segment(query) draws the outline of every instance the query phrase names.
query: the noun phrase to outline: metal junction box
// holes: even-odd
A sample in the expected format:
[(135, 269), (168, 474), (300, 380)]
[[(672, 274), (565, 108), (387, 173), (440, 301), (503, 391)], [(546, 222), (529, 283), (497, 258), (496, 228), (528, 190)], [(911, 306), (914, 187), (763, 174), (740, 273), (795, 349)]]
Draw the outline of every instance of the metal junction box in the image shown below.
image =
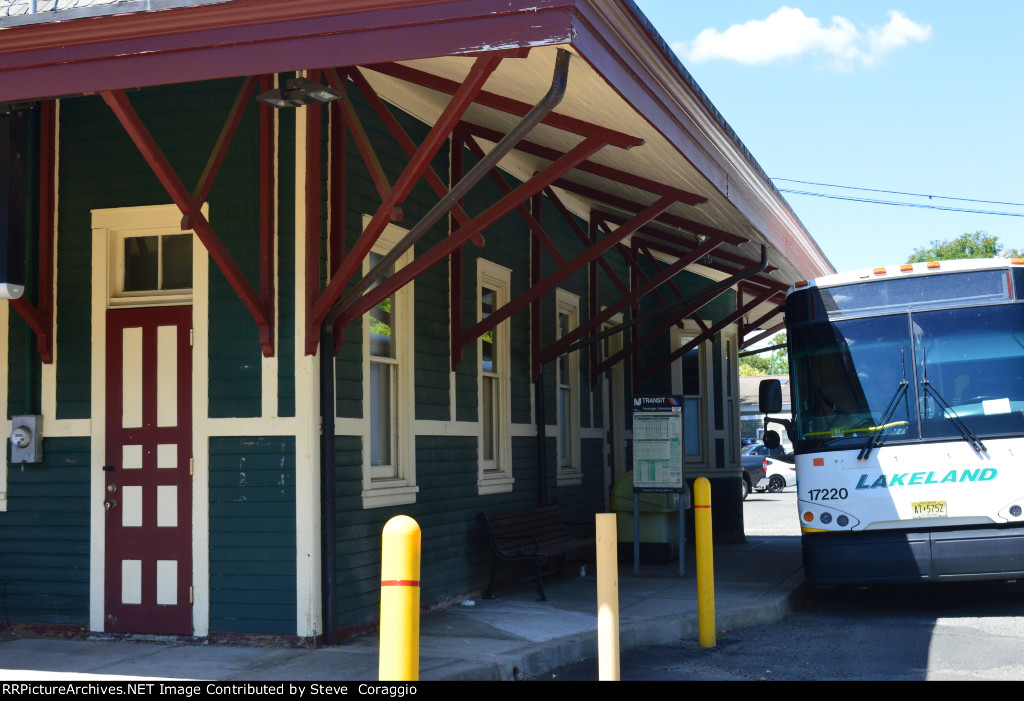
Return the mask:
[(11, 464), (28, 463), (41, 463), (43, 458), (42, 439), (42, 433), (43, 417), (39, 415), (12, 416), (11, 447)]

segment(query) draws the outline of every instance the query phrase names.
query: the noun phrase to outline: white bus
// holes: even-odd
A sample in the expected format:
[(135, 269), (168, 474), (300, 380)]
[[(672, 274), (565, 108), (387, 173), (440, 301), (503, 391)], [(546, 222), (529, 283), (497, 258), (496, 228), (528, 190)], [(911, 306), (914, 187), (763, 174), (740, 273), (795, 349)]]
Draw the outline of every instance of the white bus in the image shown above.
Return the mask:
[[(814, 585), (1011, 578), (1024, 576), (1024, 258), (919, 263), (830, 276), (798, 283), (787, 292), (786, 312), (793, 420), (765, 419), (785, 425), (794, 446), (805, 577)], [(762, 413), (780, 411), (781, 388), (775, 380), (762, 384)]]

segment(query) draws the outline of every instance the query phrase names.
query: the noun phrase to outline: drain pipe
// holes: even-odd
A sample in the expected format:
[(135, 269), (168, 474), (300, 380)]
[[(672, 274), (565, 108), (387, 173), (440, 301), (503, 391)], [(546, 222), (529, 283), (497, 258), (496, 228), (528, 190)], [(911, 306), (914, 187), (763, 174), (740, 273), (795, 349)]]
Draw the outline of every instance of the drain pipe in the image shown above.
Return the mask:
[(324, 325), (332, 324), (335, 319), (364, 293), (383, 278), (391, 267), (409, 249), (438, 221), (474, 186), (539, 123), (559, 104), (564, 96), (567, 83), (570, 52), (559, 48), (551, 86), (546, 94), (511, 131), (507, 134), (418, 222), (410, 230), (353, 288), (333, 305), (324, 319)]
[(335, 407), (333, 359), (334, 338), (333, 323), (345, 309), (383, 276), (393, 263), (410, 248), (510, 151), (561, 102), (566, 90), (570, 53), (559, 48), (551, 86), (542, 100), (432, 208), (384, 258), (346, 295), (333, 305), (322, 323), (320, 331), (321, 467), (321, 577), (323, 630), (327, 646), (334, 644), (337, 632), (336, 570), (337, 566), (334, 433)]

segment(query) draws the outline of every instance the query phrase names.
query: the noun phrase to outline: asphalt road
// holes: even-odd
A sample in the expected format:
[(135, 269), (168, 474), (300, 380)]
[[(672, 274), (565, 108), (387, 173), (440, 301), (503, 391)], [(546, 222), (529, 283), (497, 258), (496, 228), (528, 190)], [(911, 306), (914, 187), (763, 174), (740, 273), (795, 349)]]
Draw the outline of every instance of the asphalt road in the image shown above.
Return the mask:
[[(938, 680), (1024, 680), (1024, 580), (1017, 582), (977, 582), (808, 590), (804, 605), (780, 623), (721, 632), (714, 650), (701, 649), (695, 640), (628, 651), (620, 658), (621, 680), (682, 681), (738, 680), (907, 681)], [(779, 494), (751, 494), (743, 508), (748, 535), (796, 535), (798, 531), (794, 488)], [(596, 659), (561, 668), (537, 680), (589, 681), (598, 680)]]

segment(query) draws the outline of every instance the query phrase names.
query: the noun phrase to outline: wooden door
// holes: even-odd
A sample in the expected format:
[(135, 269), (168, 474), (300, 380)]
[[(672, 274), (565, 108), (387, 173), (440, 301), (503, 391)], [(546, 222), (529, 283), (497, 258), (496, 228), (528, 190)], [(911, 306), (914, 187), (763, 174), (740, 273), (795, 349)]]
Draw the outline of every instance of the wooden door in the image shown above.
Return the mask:
[(192, 578), (191, 381), (191, 307), (159, 307), (108, 311), (107, 315), (105, 508), (105, 630), (110, 632), (185, 635), (192, 634), (191, 582)]

